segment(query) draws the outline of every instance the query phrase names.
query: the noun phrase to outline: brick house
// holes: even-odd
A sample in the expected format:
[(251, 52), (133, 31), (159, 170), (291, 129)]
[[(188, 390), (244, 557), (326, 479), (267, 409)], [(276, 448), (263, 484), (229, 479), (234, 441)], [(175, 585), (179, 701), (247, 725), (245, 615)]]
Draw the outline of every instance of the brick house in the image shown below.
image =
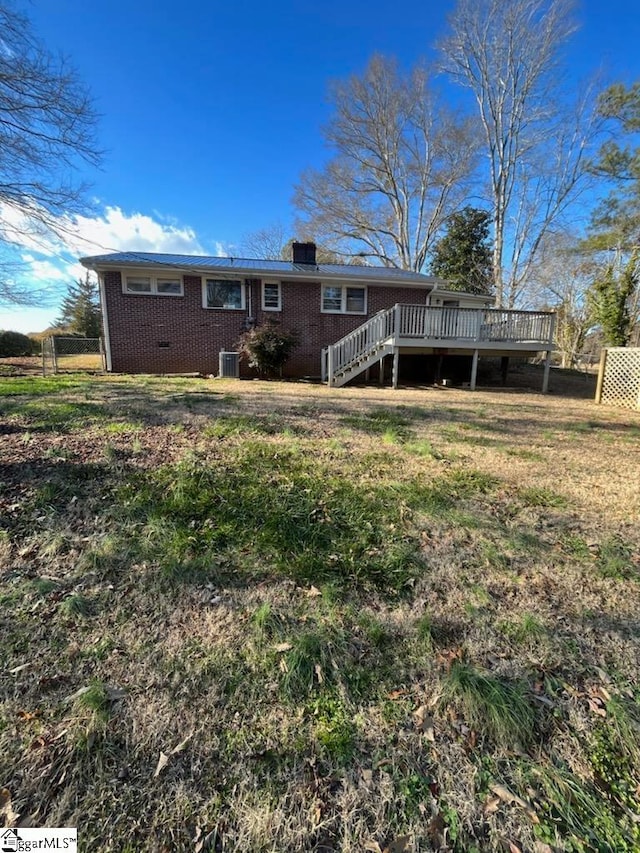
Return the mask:
[[(458, 330), (469, 325), (467, 314), (479, 316), (490, 307), (491, 297), (449, 292), (442, 280), (409, 271), (380, 267), (317, 263), (315, 243), (293, 243), (293, 261), (280, 261), (126, 252), (83, 258), (80, 263), (98, 274), (103, 315), (107, 369), (114, 372), (170, 374), (175, 373), (217, 374), (220, 352), (236, 351), (242, 332), (272, 320), (296, 334), (299, 343), (284, 368), (284, 377), (324, 377), (332, 384), (341, 384), (371, 368), (383, 375), (386, 356), (393, 355), (393, 379), (397, 385), (399, 355), (463, 355), (470, 362), (473, 352), (480, 352), (469, 340), (459, 339)], [(372, 332), (393, 309), (399, 322), (399, 310), (412, 309), (408, 317), (414, 332), (420, 322), (420, 334), (404, 341), (400, 348), (390, 336), (376, 343)], [(356, 353), (352, 345), (356, 339), (360, 350)], [(431, 314), (416, 315), (422, 308)]]

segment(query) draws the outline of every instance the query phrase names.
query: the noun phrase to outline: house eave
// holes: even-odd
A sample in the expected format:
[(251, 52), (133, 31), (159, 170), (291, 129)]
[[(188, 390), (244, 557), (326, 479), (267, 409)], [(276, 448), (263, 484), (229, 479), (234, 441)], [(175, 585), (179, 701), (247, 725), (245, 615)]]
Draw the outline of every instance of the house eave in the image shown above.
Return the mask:
[[(161, 272), (200, 277), (210, 276), (220, 278), (240, 278), (274, 280), (320, 282), (334, 281), (343, 284), (364, 284), (368, 286), (380, 286), (400, 288), (405, 287), (431, 291), (445, 282), (435, 277), (417, 274), (404, 277), (393, 276), (385, 277), (379, 273), (380, 268), (362, 268), (355, 270), (353, 275), (319, 268), (315, 266), (307, 272), (299, 270), (290, 271), (253, 268), (214, 266), (162, 265), (150, 262), (101, 261), (97, 263), (90, 257), (80, 258), (80, 263), (86, 268), (97, 273), (128, 270), (145, 270), (152, 274)], [(367, 271), (376, 270), (376, 276), (367, 275)]]

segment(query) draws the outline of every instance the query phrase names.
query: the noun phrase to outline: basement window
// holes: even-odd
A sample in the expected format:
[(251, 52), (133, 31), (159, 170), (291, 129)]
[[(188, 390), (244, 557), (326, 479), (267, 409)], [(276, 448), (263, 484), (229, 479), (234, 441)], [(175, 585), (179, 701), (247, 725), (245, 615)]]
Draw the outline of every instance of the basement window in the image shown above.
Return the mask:
[(203, 307), (208, 308), (234, 310), (243, 310), (245, 307), (245, 287), (242, 281), (238, 280), (224, 280), (208, 279), (204, 282), (203, 291)]
[(322, 286), (322, 313), (366, 314), (366, 287), (339, 286)]
[(144, 295), (154, 295), (183, 296), (183, 286), (181, 278), (129, 275), (125, 275), (123, 283), (123, 291), (125, 294)]

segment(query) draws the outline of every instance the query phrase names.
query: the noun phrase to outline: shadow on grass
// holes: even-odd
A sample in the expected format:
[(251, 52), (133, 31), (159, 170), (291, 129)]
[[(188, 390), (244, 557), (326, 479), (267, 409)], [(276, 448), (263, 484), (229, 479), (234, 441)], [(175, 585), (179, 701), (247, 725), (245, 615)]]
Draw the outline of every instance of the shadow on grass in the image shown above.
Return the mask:
[(260, 443), (247, 441), (237, 455), (214, 467), (199, 459), (151, 472), (135, 473), (119, 492), (124, 524), (135, 527), (140, 557), (157, 565), (162, 575), (173, 580), (204, 578), (221, 571), (239, 572), (246, 579), (275, 573), (306, 582), (336, 581), (345, 586), (368, 586), (399, 593), (416, 573), (420, 564), (417, 544), (403, 521), (398, 492), (381, 486), (364, 489), (324, 471), (302, 453), (266, 447)]

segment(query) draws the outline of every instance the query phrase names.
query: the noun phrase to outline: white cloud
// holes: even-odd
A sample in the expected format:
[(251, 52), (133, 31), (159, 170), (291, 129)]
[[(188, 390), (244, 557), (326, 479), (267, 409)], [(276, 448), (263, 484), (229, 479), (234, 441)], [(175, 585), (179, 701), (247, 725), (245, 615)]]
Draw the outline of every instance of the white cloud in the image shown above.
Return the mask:
[(55, 256), (61, 253), (74, 256), (102, 254), (115, 251), (128, 251), (193, 254), (205, 254), (193, 228), (179, 225), (174, 222), (164, 222), (139, 212), (127, 214), (118, 206), (107, 206), (102, 213), (93, 217), (86, 216), (62, 217), (54, 221), (52, 230), (47, 230), (40, 224), (31, 220), (23, 213), (5, 204), (0, 204), (0, 234), (13, 245), (38, 254)]
[[(18, 287), (26, 287), (38, 292), (41, 303), (55, 303), (64, 292), (64, 285), (84, 276), (86, 271), (78, 262), (78, 257), (105, 254), (116, 251), (130, 251), (187, 254), (206, 254), (193, 228), (165, 219), (156, 213), (152, 216), (139, 212), (127, 213), (117, 206), (108, 206), (96, 216), (62, 217), (55, 221), (51, 230), (7, 204), (0, 204), (0, 241), (13, 247), (13, 251), (9, 250), (9, 259), (15, 263), (14, 278)], [(215, 252), (220, 253), (221, 244), (215, 243)]]
[(56, 264), (49, 260), (36, 258), (31, 254), (23, 254), (20, 259), (29, 272), (29, 277), (38, 281), (47, 283), (61, 281), (69, 281), (66, 269)]
[(129, 251), (192, 254), (205, 254), (193, 228), (186, 226), (180, 226), (173, 223), (164, 223), (142, 213), (125, 214), (119, 207), (107, 207), (102, 216), (92, 218), (79, 216), (64, 223), (66, 246), (75, 250), (80, 254), (100, 254), (112, 251)]

